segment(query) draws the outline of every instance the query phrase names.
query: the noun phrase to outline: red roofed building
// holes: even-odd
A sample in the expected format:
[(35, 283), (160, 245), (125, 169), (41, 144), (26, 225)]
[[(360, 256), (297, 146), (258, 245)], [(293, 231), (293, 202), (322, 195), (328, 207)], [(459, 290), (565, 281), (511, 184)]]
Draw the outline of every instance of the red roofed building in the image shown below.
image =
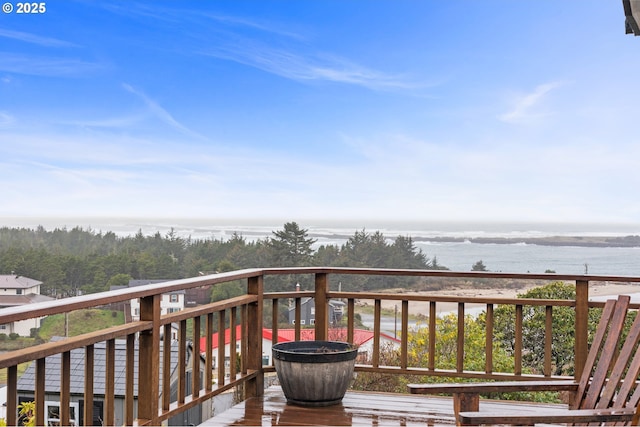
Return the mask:
[[(359, 346), (359, 357), (370, 359), (373, 349), (373, 339), (374, 335), (373, 331), (358, 329), (354, 329), (354, 343)], [(263, 365), (272, 365), (272, 353), (271, 348), (273, 340), (273, 333), (271, 329), (263, 328), (262, 339)], [(328, 339), (338, 341), (347, 341), (347, 328), (341, 328), (339, 329), (330, 329), (328, 333)], [(380, 335), (380, 347), (389, 346), (396, 348), (401, 344), (399, 340), (383, 332)], [(278, 329), (278, 335), (277, 342), (286, 342), (295, 340), (295, 329)], [(226, 329), (224, 334), (225, 352), (225, 365), (229, 367), (229, 360), (231, 335), (230, 329)], [(213, 364), (217, 368), (217, 354), (219, 334), (215, 332), (212, 336)], [(302, 341), (315, 340), (315, 329), (301, 329), (300, 332)], [(241, 325), (236, 325), (236, 352), (240, 354)], [(201, 352), (206, 352), (206, 336), (199, 339)]]

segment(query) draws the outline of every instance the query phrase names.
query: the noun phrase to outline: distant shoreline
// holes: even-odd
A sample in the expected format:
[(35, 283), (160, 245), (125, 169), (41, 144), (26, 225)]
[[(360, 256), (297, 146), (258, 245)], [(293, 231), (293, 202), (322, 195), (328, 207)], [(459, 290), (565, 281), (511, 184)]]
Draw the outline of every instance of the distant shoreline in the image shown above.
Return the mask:
[(447, 242), (445, 243), (458, 242), (462, 243), (467, 241), (471, 243), (482, 244), (529, 244), (545, 246), (570, 246), (593, 247), (640, 247), (640, 235), (622, 237), (618, 236), (560, 236), (538, 237), (485, 237), (469, 238), (447, 237), (420, 237), (412, 239), (416, 241)]
[[(640, 236), (636, 235), (630, 235), (628, 236), (557, 236), (535, 237), (458, 237), (436, 236), (432, 237), (422, 236), (411, 236), (412, 240), (416, 242), (453, 243), (497, 244), (521, 244), (547, 246), (568, 246), (591, 247), (640, 247)], [(315, 238), (317, 237), (348, 240), (353, 235), (347, 235), (335, 234), (329, 235), (310, 232), (309, 236)]]

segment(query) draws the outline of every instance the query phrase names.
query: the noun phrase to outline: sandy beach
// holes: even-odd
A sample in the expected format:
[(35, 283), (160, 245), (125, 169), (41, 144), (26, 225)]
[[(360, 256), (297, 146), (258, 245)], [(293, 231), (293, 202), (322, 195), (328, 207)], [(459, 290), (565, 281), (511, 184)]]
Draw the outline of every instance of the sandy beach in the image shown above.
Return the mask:
[[(413, 295), (430, 295), (449, 296), (472, 297), (507, 298), (514, 298), (539, 285), (531, 285), (515, 289), (472, 289), (466, 288), (443, 290), (432, 291), (412, 292)], [(590, 286), (589, 297), (599, 299), (605, 296), (615, 296), (623, 294), (631, 295), (638, 294), (638, 300), (633, 302), (640, 302), (640, 284), (604, 283), (595, 283)], [(410, 314), (424, 314), (428, 312), (429, 302), (412, 302), (408, 305)], [(438, 313), (455, 311), (457, 308), (457, 303), (437, 303)], [(382, 302), (382, 307), (388, 309), (393, 309), (399, 302), (387, 300)], [(471, 309), (477, 307), (484, 307), (484, 305), (467, 304), (467, 309)], [(372, 301), (367, 301), (368, 304), (372, 304)]]

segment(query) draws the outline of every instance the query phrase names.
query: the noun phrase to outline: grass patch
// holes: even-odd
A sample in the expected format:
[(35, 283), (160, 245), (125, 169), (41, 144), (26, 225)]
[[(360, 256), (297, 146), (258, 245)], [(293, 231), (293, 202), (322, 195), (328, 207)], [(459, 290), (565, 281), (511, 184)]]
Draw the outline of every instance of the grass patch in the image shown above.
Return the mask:
[(19, 337), (14, 339), (7, 338), (7, 339), (0, 341), (0, 350), (5, 352), (17, 350), (29, 347), (35, 344), (36, 340), (35, 338), (25, 337)]
[[(68, 336), (75, 336), (107, 328), (113, 326), (124, 324), (124, 313), (119, 311), (95, 309), (87, 309), (85, 310), (78, 310), (68, 313)], [(49, 341), (54, 336), (65, 336), (65, 314), (56, 314), (43, 319), (39, 332), (39, 336), (45, 341)]]
[[(7, 381), (7, 370), (7, 368), (0, 369), (0, 385), (6, 385)], [(18, 377), (20, 377), (25, 371), (31, 362), (24, 362), (26, 363), (19, 364), (18, 367)]]
[[(399, 304), (397, 314), (394, 308), (381, 308), (381, 317), (393, 318), (397, 315), (398, 319), (401, 319), (401, 307)], [(357, 305), (354, 310), (356, 314), (368, 314), (373, 315), (375, 310), (374, 305)], [(414, 314), (409, 314), (409, 320), (420, 320), (422, 316)]]

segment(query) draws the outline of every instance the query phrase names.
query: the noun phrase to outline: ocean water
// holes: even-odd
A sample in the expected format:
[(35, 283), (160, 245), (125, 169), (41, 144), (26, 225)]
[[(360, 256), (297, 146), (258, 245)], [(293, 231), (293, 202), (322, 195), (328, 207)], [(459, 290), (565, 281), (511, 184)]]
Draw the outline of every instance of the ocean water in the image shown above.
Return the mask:
[[(481, 244), (466, 242), (426, 242), (416, 241), (416, 246), (430, 258), (436, 257), (439, 264), (455, 271), (470, 271), (473, 264), (481, 259), (488, 270), (515, 273), (542, 273), (549, 269), (561, 274), (583, 274), (640, 276), (640, 248), (610, 248), (559, 246), (544, 246), (529, 244)], [(400, 235), (414, 237), (460, 237), (464, 238), (487, 237), (601, 236), (617, 236), (640, 235), (640, 224), (527, 223), (523, 222), (504, 223), (402, 222), (360, 222), (351, 220), (338, 223), (325, 221), (297, 221), (317, 241), (316, 245), (341, 245), (358, 230), (379, 231), (391, 240)], [(236, 232), (248, 240), (264, 239), (272, 236), (272, 232), (283, 228), (284, 221), (264, 220), (243, 221), (206, 219), (76, 218), (0, 218), (0, 226), (36, 228), (39, 224), (47, 229), (80, 227), (102, 232), (111, 231), (120, 236), (133, 235), (139, 231), (146, 235), (152, 235), (159, 231), (163, 236), (172, 229), (181, 237), (196, 239), (228, 239)]]

